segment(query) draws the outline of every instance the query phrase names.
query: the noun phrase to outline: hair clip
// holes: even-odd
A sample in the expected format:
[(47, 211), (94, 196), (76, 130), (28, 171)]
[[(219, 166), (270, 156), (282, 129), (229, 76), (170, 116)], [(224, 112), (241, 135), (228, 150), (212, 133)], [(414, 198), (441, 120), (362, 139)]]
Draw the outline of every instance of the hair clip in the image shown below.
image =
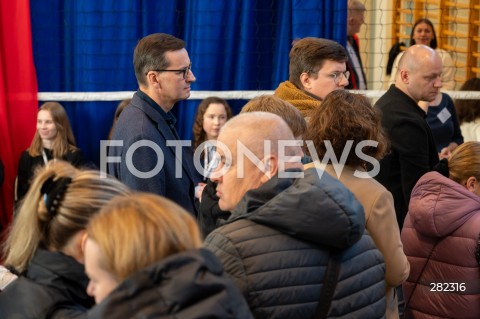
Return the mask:
[(69, 185), (73, 180), (69, 177), (61, 177), (54, 181), (54, 177), (49, 177), (43, 184), (41, 188), (41, 194), (43, 194), (43, 200), (48, 212), (53, 216), (56, 214), (56, 211)]

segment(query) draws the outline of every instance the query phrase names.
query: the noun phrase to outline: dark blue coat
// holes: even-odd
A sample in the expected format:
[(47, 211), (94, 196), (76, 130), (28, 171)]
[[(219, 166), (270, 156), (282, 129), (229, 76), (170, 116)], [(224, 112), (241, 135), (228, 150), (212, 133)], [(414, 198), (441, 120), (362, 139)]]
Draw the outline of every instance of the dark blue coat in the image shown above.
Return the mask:
[[(108, 151), (109, 157), (117, 157), (118, 162), (114, 162), (110, 158), (108, 165), (108, 173), (114, 176), (131, 188), (135, 190), (153, 193), (167, 197), (193, 214), (197, 214), (194, 203), (194, 187), (200, 180), (200, 175), (196, 171), (193, 165), (193, 157), (190, 146), (183, 146), (180, 153), (183, 157), (176, 159), (175, 146), (167, 146), (167, 141), (173, 142), (178, 141), (176, 137), (159, 110), (145, 100), (141, 98), (138, 92), (133, 97), (131, 103), (124, 109), (115, 125), (111, 140), (120, 140), (123, 146), (109, 146)], [(149, 145), (141, 147), (141, 143)]]

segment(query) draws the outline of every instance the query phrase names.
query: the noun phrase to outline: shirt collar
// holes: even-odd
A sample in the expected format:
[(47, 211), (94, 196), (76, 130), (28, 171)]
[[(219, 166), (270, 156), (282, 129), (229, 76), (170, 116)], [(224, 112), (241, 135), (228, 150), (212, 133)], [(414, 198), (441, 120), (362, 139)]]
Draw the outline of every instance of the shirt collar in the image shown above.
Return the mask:
[(136, 94), (143, 100), (149, 104), (152, 108), (158, 112), (169, 125), (175, 125), (177, 120), (173, 114), (169, 112), (165, 112), (153, 99), (144, 92), (139, 89)]

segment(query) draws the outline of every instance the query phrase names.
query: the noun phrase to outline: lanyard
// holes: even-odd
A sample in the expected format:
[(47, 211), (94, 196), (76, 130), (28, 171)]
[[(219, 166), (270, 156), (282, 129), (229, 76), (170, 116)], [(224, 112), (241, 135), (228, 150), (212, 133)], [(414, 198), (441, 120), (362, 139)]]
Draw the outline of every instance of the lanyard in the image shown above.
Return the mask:
[(46, 153), (44, 149), (42, 149), (42, 154), (45, 165), (47, 165), (48, 161), (48, 159)]

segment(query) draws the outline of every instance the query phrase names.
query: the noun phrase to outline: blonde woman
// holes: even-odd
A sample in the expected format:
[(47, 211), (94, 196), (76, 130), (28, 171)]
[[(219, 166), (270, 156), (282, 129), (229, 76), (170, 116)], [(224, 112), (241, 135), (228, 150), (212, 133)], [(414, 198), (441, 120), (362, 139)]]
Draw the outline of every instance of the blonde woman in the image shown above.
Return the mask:
[(40, 107), (37, 114), (36, 132), (29, 148), (22, 153), (19, 162), (16, 187), (16, 203), (24, 197), (28, 190), (36, 168), (43, 166), (50, 160), (63, 160), (68, 162), (79, 168), (84, 162), (82, 153), (76, 146), (74, 135), (69, 122), (67, 114), (62, 105), (56, 102), (47, 102)]
[(119, 181), (109, 177), (101, 178), (98, 171), (80, 171), (64, 161), (49, 162), (36, 176), (20, 208), (7, 237), (3, 250), (4, 264), (17, 273), (20, 277), (8, 285), (0, 294), (0, 318), (69, 318), (74, 315), (84, 312), (95, 303), (86, 293), (88, 280), (84, 271), (81, 245), (89, 219), (97, 213), (99, 209), (115, 196), (128, 193), (129, 189)]
[(90, 223), (87, 229), (88, 238), (85, 243), (86, 272), (90, 279), (87, 292), (94, 297), (97, 304), (88, 314), (88, 318), (157, 318), (169, 315), (185, 318), (252, 318), (246, 303), (231, 281), (224, 276), (222, 267), (212, 253), (200, 248), (202, 243), (199, 229), (193, 217), (178, 205), (167, 199), (153, 194), (139, 193), (132, 195), (119, 197), (111, 201)]

